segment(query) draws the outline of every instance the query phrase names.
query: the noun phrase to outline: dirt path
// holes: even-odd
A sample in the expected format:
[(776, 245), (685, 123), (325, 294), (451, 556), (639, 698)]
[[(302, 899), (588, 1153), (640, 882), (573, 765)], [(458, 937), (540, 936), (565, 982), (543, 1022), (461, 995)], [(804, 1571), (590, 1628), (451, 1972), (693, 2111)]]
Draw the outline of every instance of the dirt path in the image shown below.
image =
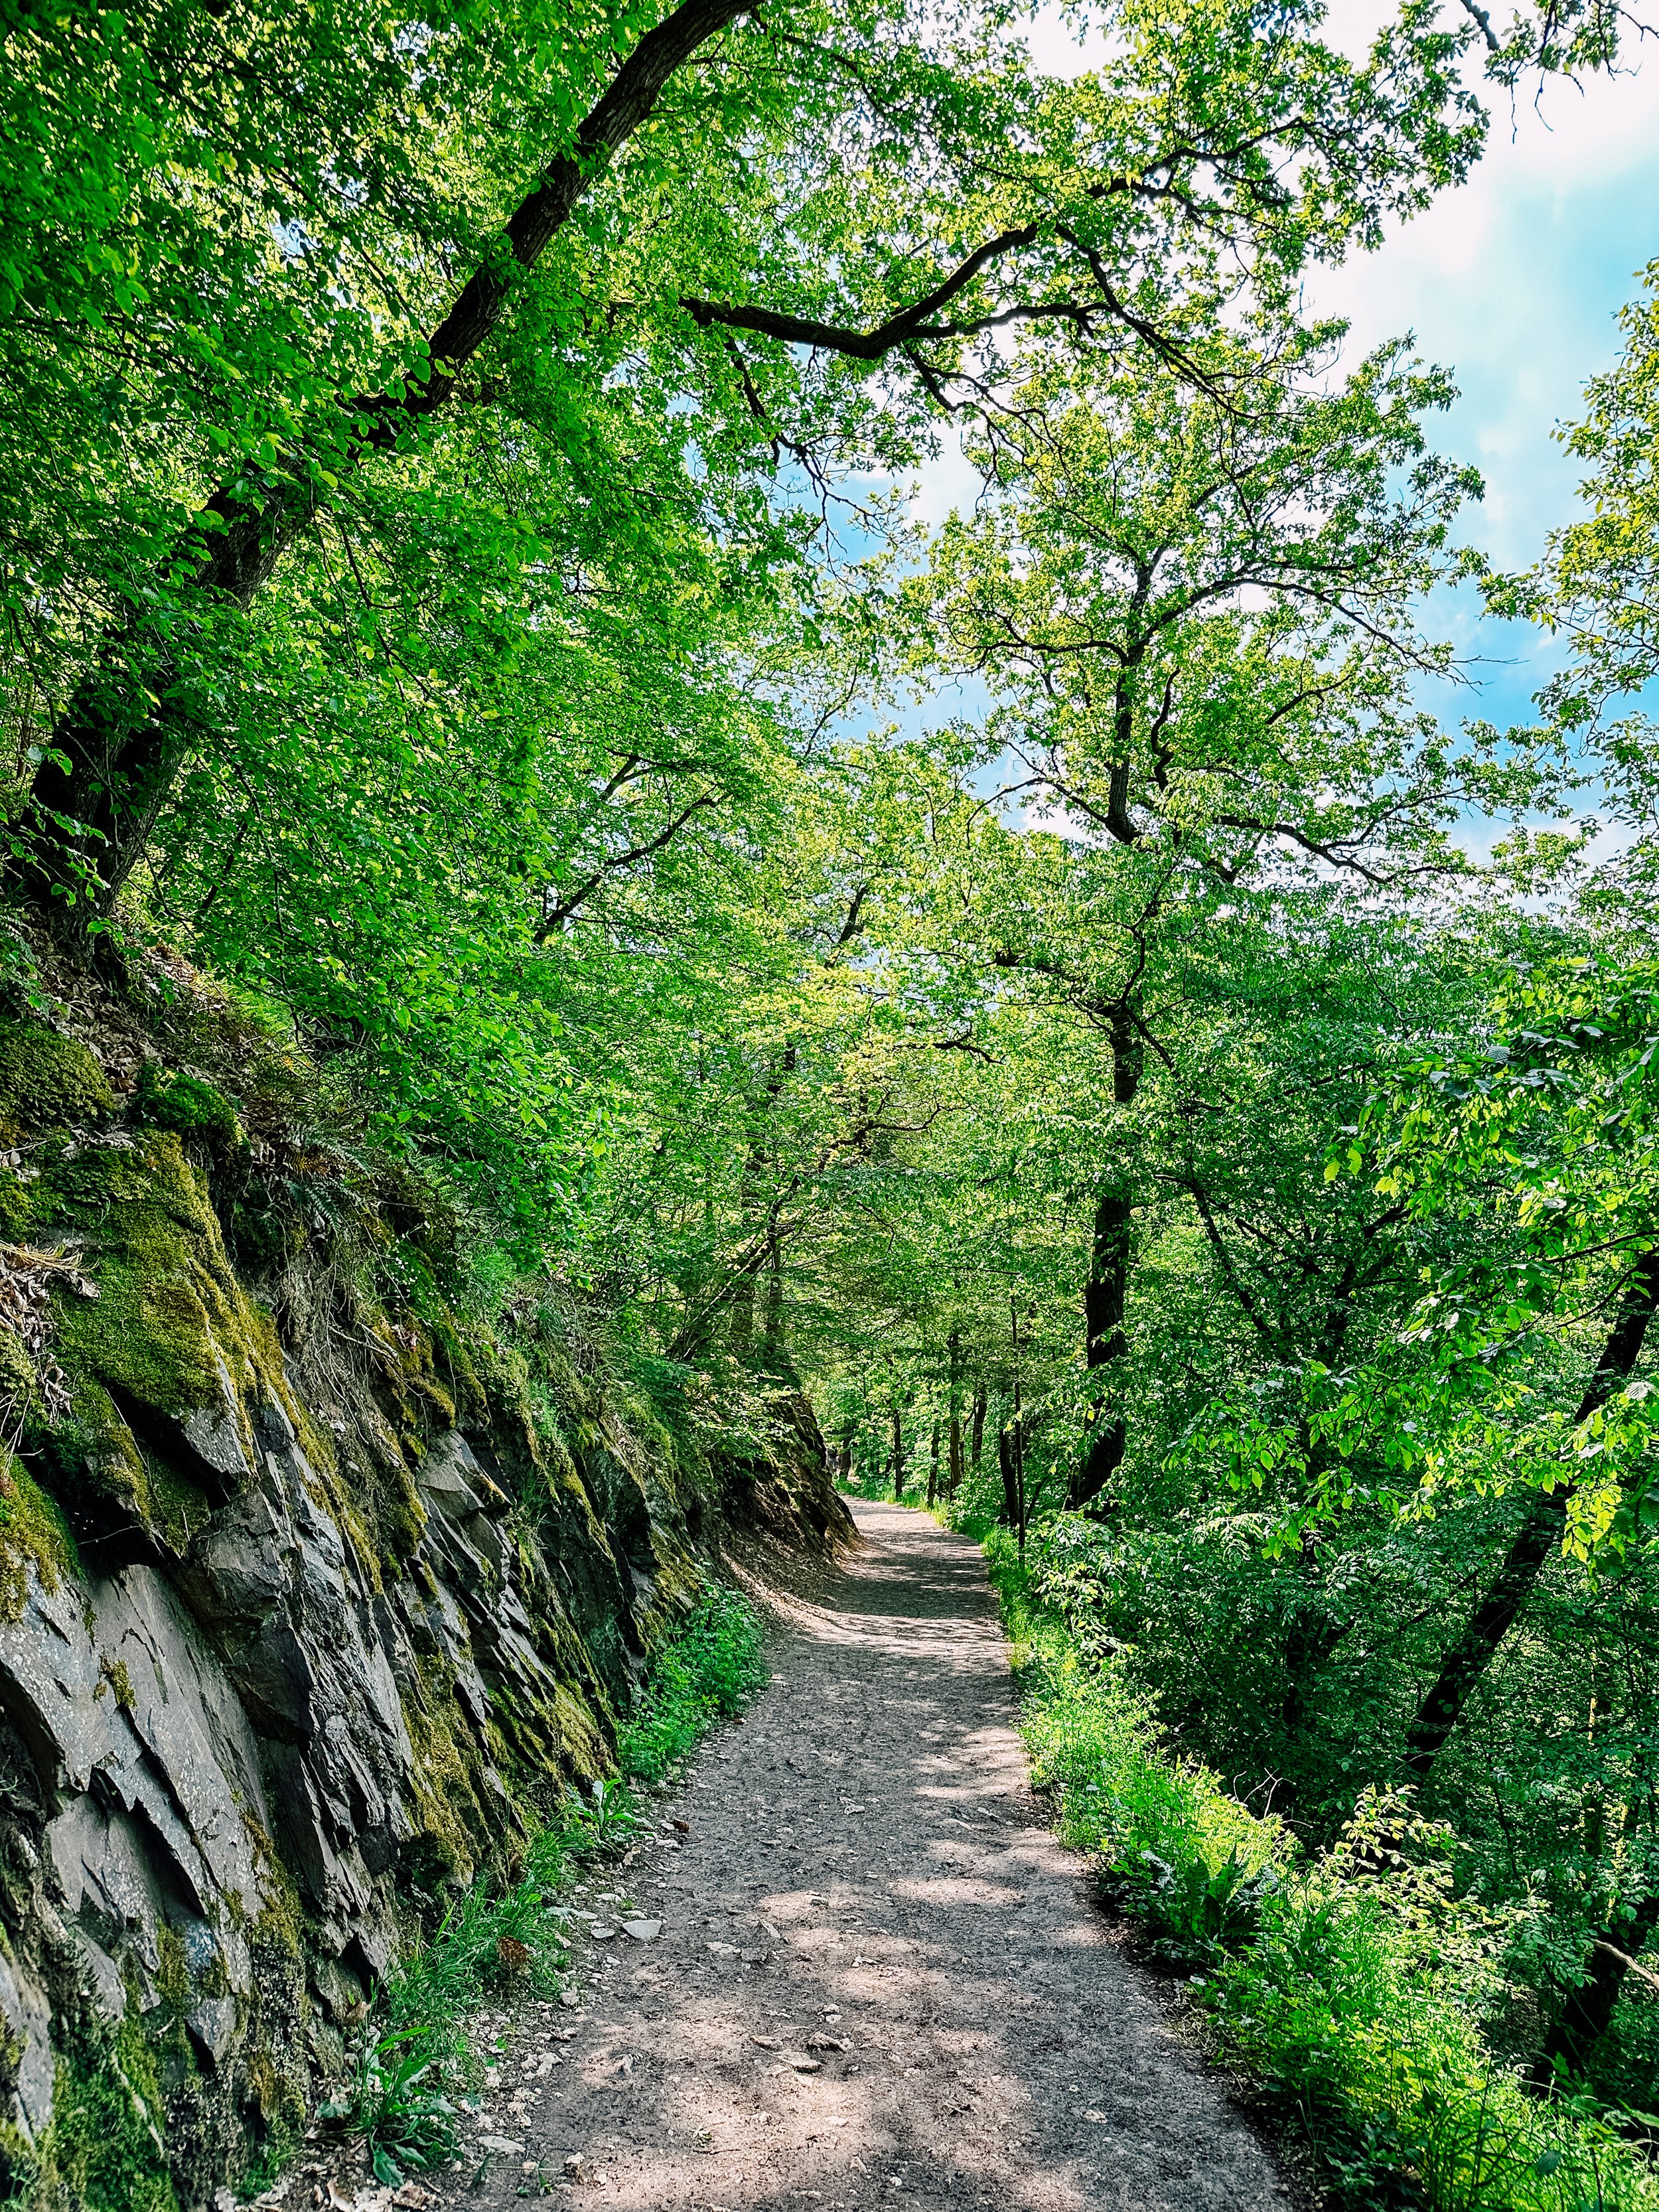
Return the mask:
[(622, 1875), (597, 1877), (578, 1906), (661, 1924), (658, 1935), (580, 1942), (581, 2009), (549, 2009), (517, 2039), (488, 2119), (468, 2136), (497, 2144), (481, 2186), (450, 2181), (444, 2202), (503, 2208), (550, 2187), (567, 2202), (643, 2212), (866, 2208), (898, 2203), (1019, 2212), (1207, 2212), (1210, 2207), (1285, 2212), (1290, 2200), (1258, 2141), (1167, 2026), (1031, 1801), (995, 1607), (975, 1547), (902, 1508), (856, 1506), (866, 1545), (769, 1647), (773, 1683), (749, 1715), (701, 1753), (672, 1814), (687, 1825), (678, 1843), (649, 1844)]

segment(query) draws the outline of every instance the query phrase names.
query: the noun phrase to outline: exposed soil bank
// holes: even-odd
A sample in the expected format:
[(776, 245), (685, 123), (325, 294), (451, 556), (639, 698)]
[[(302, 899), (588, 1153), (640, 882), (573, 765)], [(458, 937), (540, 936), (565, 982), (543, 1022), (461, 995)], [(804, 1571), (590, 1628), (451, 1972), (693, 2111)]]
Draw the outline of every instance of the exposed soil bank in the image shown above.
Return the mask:
[(672, 1814), (687, 1825), (678, 1843), (655, 1843), (580, 1903), (661, 1931), (642, 1942), (623, 1933), (578, 1947), (585, 2006), (550, 2014), (518, 2042), (491, 2114), (477, 2133), (498, 2145), (481, 2188), (470, 2187), (476, 2158), (441, 2192), (453, 2205), (504, 2207), (550, 2185), (567, 2198), (622, 2208), (927, 2205), (1036, 2212), (1285, 2211), (1291, 2199), (1263, 2148), (1194, 2054), (1182, 2046), (1032, 1800), (994, 1603), (976, 1547), (908, 1510), (858, 1504), (863, 1547), (796, 1600), (771, 1650), (773, 1683), (746, 1718), (701, 1753)]

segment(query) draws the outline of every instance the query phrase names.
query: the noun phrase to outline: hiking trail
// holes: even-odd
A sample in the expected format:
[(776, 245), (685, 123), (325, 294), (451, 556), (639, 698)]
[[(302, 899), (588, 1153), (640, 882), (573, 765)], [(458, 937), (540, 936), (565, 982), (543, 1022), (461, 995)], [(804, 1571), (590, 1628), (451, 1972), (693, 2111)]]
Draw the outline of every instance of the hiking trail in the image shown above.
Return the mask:
[[(783, 1597), (784, 1626), (768, 1642), (772, 1682), (740, 1723), (711, 1737), (663, 1808), (665, 1835), (640, 1846), (624, 1869), (598, 1869), (573, 1904), (616, 1932), (576, 1941), (580, 2008), (534, 2008), (522, 2019), (460, 2173), (443, 2176), (434, 2201), (452, 2207), (504, 2208), (526, 2195), (633, 2212), (867, 2212), (877, 2204), (1049, 2212), (1290, 2212), (1291, 2194), (1221, 2083), (1183, 2044), (1032, 1799), (997, 1609), (976, 1546), (904, 1507), (855, 1502), (863, 1545), (803, 1597)], [(483, 2145), (495, 2147), (481, 2184), (471, 2185)]]

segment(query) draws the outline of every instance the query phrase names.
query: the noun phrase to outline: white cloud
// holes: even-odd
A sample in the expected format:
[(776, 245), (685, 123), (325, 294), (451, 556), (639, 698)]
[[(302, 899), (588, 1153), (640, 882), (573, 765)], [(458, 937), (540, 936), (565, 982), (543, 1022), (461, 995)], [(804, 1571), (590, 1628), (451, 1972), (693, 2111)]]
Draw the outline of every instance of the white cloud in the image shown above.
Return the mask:
[(1571, 510), (1576, 470), (1552, 436), (1557, 424), (1577, 414), (1584, 380), (1612, 362), (1619, 344), (1614, 313), (1638, 289), (1636, 272), (1659, 252), (1659, 58), (1636, 47), (1629, 74), (1577, 87), (1553, 82), (1534, 100), (1495, 108), (1487, 152), (1467, 185), (1444, 195), (1413, 224), (1395, 227), (1379, 252), (1311, 275), (1305, 291), (1310, 310), (1347, 316), (1358, 348), (1412, 329), (1423, 355), (1452, 368), (1463, 394), (1437, 441), (1483, 470), (1488, 499), (1471, 532), (1496, 558), (1517, 564), (1534, 557), (1546, 531)]

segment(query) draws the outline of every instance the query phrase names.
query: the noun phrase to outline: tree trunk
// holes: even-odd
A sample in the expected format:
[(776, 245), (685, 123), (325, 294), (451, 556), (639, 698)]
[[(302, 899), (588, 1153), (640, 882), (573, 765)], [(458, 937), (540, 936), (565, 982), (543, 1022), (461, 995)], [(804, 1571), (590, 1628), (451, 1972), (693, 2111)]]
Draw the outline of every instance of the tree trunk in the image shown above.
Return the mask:
[(852, 1483), (854, 1429), (851, 1424), (844, 1427), (836, 1464), (836, 1486), (842, 1489), (851, 1488)]
[(1019, 1523), (1019, 1501), (1017, 1483), (1014, 1444), (1010, 1425), (1003, 1425), (998, 1430), (998, 1452), (1004, 1499), (1001, 1523), (1012, 1530), (1017, 1530)]
[(961, 1390), (962, 1365), (959, 1333), (953, 1331), (947, 1340), (950, 1357), (948, 1448), (946, 1484), (946, 1497), (954, 1502), (963, 1470)]
[(896, 1401), (891, 1408), (891, 1425), (893, 1473), (893, 1495), (896, 1502), (902, 1502), (905, 1468), (900, 1408)]
[[(1291, 1595), (1284, 1647), (1285, 1687), (1280, 1707), (1280, 1718), (1287, 1736), (1294, 1741), (1309, 1723), (1312, 1684), (1351, 1628), (1351, 1621), (1329, 1620), (1313, 1594), (1297, 1590)], [(1300, 1572), (1311, 1577), (1316, 1568), (1310, 1535), (1304, 1531)]]
[(1028, 1521), (1028, 1503), (1024, 1468), (1025, 1433), (1024, 1422), (1017, 1409), (1012, 1437), (1017, 1504), (1017, 1523), (1019, 1553), (1023, 1562), (1025, 1550)]
[[(1084, 1291), (1086, 1366), (1099, 1382), (1127, 1357), (1127, 1345), (1124, 1325), (1133, 1243), (1133, 1199), (1127, 1178), (1110, 1177), (1097, 1196), (1088, 1279)], [(1073, 1468), (1068, 1487), (1068, 1507), (1078, 1511), (1102, 1493), (1124, 1460), (1127, 1431), (1121, 1410), (1113, 1410), (1104, 1390), (1096, 1400), (1082, 1463)], [(1115, 1009), (1111, 1022), (1114, 1103), (1127, 1107), (1138, 1095), (1145, 1054), (1127, 1007)]]
[(983, 1431), (988, 1409), (988, 1389), (982, 1380), (976, 1387), (973, 1399), (971, 1438), (971, 1465), (976, 1475), (981, 1463)]
[(775, 1235), (769, 1244), (760, 1365), (769, 1376), (792, 1382), (796, 1379), (785, 1339), (784, 1309), (781, 1240)]
[(745, 1269), (731, 1298), (728, 1329), (729, 1348), (734, 1358), (745, 1366), (750, 1364), (753, 1353), (755, 1326), (755, 1279), (752, 1271)]
[(1620, 1993), (1633, 1963), (1659, 1926), (1659, 1893), (1641, 1897), (1627, 1917), (1610, 1923), (1592, 1945), (1588, 1978), (1569, 1996), (1560, 2016), (1549, 2033), (1531, 2075), (1536, 2087), (1548, 2088), (1559, 2075), (1582, 2075), (1593, 2047), (1608, 2029)]
[(184, 758), (201, 732), (176, 640), (191, 635), (190, 598), (199, 596), (201, 617), (228, 600), (246, 610), (310, 521), (319, 495), (319, 467), (339, 476), (374, 451), (395, 449), (414, 423), (446, 405), (460, 371), (497, 328), (519, 269), (532, 268), (619, 148), (649, 116), (662, 89), (690, 58), (748, 9), (751, 0), (688, 0), (641, 38), (576, 132), (569, 150), (556, 155), (507, 222), (495, 253), (472, 274), (428, 343), (430, 374), (373, 398), (341, 396), (316, 422), (313, 450), (283, 455), (281, 483), (259, 471), (216, 491), (165, 565), (161, 598), (168, 619), (154, 628), (136, 624), (109, 642), (59, 718), (34, 778), (27, 851), (20, 863), (24, 887), (64, 938), (81, 939), (93, 915), (107, 913), (143, 850)]
[[(1476, 1685), (1495, 1655), (1560, 1539), (1572, 1485), (1564, 1482), (1553, 1492), (1534, 1493), (1499, 1571), (1458, 1639), (1447, 1654), (1434, 1683), (1424, 1696), (1407, 1734), (1404, 1767), (1413, 1782), (1425, 1782)], [(1629, 1375), (1638, 1359), (1659, 1289), (1659, 1250), (1644, 1255), (1624, 1293), (1617, 1318), (1575, 1416), (1575, 1426), (1589, 1418)]]
[(929, 1468), (926, 1500), (927, 1510), (932, 1510), (936, 1504), (939, 1459), (940, 1425), (937, 1419), (933, 1422)]
[(1024, 1561), (1026, 1537), (1026, 1502), (1024, 1481), (1020, 1350), (1017, 1301), (1011, 1296), (1011, 1315), (1013, 1416), (1012, 1445), (1015, 1504), (1015, 1520), (1020, 1558)]
[[(1085, 1288), (1085, 1357), (1091, 1374), (1115, 1366), (1127, 1352), (1124, 1322), (1132, 1234), (1132, 1213), (1128, 1195), (1121, 1188), (1111, 1188), (1100, 1194), (1096, 1211), (1090, 1279)], [(1127, 1432), (1122, 1413), (1113, 1412), (1103, 1398), (1094, 1407), (1084, 1460), (1073, 1472), (1068, 1505), (1076, 1511), (1102, 1493), (1124, 1459)]]
[(795, 1071), (798, 1048), (789, 1042), (770, 1067), (758, 1105), (759, 1121), (744, 1164), (741, 1185), (741, 1212), (745, 1230), (752, 1225), (754, 1245), (764, 1244), (752, 1252), (732, 1297), (728, 1340), (733, 1356), (745, 1365), (754, 1364), (756, 1348), (757, 1275), (764, 1267), (769, 1279), (762, 1313), (761, 1366), (769, 1373), (790, 1372), (782, 1344), (781, 1243), (777, 1232), (775, 1206), (769, 1207), (762, 1196), (771, 1119), (786, 1079)]

